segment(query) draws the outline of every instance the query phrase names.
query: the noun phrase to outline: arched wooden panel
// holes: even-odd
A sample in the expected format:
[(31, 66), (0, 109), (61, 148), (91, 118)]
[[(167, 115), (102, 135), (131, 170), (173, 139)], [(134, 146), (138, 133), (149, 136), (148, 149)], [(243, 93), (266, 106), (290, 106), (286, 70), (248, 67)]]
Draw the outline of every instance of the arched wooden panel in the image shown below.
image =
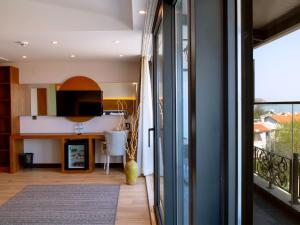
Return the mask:
[[(75, 76), (66, 80), (63, 84), (59, 85), (59, 86), (58, 90), (62, 90), (67, 91), (65, 90), (76, 91), (91, 91), (95, 90), (96, 91), (101, 90), (100, 86), (93, 80), (85, 76)], [(67, 117), (70, 121), (77, 122), (85, 122), (90, 120), (94, 117)]]
[(67, 79), (59, 88), (59, 90), (75, 90), (82, 91), (87, 90), (91, 91), (96, 90), (101, 90), (101, 89), (97, 83), (93, 80), (87, 77), (83, 76), (77, 76)]

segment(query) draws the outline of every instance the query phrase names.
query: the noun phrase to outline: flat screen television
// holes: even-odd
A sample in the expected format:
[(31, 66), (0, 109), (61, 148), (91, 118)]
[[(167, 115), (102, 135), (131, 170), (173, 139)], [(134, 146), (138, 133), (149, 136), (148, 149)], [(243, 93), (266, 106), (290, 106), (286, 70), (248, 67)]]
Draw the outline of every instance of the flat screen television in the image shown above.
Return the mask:
[(57, 116), (71, 117), (90, 116), (101, 116), (103, 113), (103, 107), (102, 103), (103, 95), (102, 91), (98, 90), (100, 91), (57, 91), (56, 93), (57, 107)]

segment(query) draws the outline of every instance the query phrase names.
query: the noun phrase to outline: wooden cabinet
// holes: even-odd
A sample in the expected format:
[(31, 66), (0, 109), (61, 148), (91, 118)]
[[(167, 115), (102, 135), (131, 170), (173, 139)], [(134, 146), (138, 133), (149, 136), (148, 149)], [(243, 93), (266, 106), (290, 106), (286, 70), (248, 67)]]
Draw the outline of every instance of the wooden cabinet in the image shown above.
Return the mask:
[(19, 108), (18, 101), (19, 103), (21, 97), (19, 94), (20, 89), (19, 88), (19, 72), (17, 68), (6, 66), (2, 66), (0, 69), (0, 172), (9, 171), (10, 161), (10, 156), (9, 152), (10, 146), (10, 142), (9, 142), (11, 134), (19, 132), (19, 114), (21, 107), (22, 103)]

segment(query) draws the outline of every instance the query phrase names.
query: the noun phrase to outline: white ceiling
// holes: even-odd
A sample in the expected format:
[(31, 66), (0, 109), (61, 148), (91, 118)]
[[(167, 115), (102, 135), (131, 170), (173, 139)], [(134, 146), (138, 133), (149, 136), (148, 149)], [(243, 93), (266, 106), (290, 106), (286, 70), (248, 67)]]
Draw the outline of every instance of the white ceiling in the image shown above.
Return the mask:
[[(146, 10), (146, 0), (0, 0), (0, 19), (1, 23), (0, 34), (0, 58), (5, 58), (12, 62), (16, 62), (46, 60), (81, 60), (114, 59), (120, 59), (120, 55), (124, 55), (122, 59), (136, 59), (141, 55), (142, 33), (145, 15), (139, 15), (138, 10)], [(19, 41), (29, 41), (28, 47), (22, 47), (15, 43)], [(76, 54), (76, 59), (70, 59), (70, 54)], [(50, 44), (53, 41), (58, 41), (57, 45)], [(22, 58), (23, 54), (27, 56), (27, 60)], [(119, 45), (113, 42), (118, 39)]]

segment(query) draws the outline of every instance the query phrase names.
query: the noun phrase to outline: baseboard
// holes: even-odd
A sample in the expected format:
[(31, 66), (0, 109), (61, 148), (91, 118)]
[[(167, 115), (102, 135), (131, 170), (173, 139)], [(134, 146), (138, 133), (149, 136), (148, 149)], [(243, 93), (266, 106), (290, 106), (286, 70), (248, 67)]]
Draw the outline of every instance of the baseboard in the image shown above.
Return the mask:
[[(57, 163), (41, 163), (43, 164), (38, 163), (37, 164), (33, 164), (33, 168), (61, 168), (61, 164)], [(121, 163), (110, 163), (110, 168), (123, 168), (123, 164)], [(97, 168), (102, 168), (104, 167), (104, 163), (96, 163), (95, 166)]]
[[(110, 168), (123, 168), (123, 163), (110, 163)], [(103, 168), (104, 167), (104, 163), (96, 163), (95, 166), (97, 168)]]
[(9, 167), (0, 167), (0, 172), (9, 172)]
[(57, 163), (44, 163), (40, 164), (33, 164), (33, 168), (61, 168), (61, 164)]

